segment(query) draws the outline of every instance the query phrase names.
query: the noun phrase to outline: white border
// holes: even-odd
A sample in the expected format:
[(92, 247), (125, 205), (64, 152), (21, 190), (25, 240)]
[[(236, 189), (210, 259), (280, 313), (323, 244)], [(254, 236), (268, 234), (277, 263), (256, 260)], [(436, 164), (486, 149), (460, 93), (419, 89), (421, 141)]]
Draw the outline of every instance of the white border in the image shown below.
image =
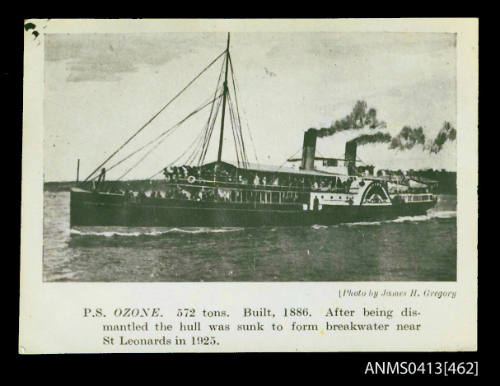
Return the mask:
[[(102, 352), (227, 351), (460, 351), (477, 349), (477, 248), (478, 116), (478, 19), (433, 19), (247, 20), (218, 20), (50, 20), (29, 20), (37, 25), (46, 26), (36, 40), (29, 32), (25, 36), (21, 247), (20, 352), (29, 353)], [(457, 282), (426, 282), (253, 283), (42, 283), (43, 203), (43, 117), (44, 33), (123, 33), (140, 32), (199, 31), (269, 31), (404, 32), (448, 32), (457, 34), (457, 172), (458, 198), (457, 235), (458, 241)], [(420, 300), (413, 302), (412, 306), (421, 307), (427, 328), (423, 334), (386, 335), (372, 334), (277, 336), (272, 334), (227, 336), (220, 347), (203, 348), (169, 347), (114, 347), (110, 349), (100, 345), (100, 332), (80, 315), (83, 306), (108, 307), (140, 305), (145, 306), (159, 305), (167, 309), (185, 306), (204, 308), (208, 305), (226, 309), (235, 316), (241, 306), (264, 306), (279, 308), (285, 305), (307, 305), (318, 313), (327, 305), (340, 302), (335, 295), (339, 288), (368, 289), (394, 289), (429, 288), (457, 290), (458, 296), (453, 302)], [(395, 306), (396, 301), (381, 300), (377, 306)], [(371, 303), (354, 299), (356, 307)]]

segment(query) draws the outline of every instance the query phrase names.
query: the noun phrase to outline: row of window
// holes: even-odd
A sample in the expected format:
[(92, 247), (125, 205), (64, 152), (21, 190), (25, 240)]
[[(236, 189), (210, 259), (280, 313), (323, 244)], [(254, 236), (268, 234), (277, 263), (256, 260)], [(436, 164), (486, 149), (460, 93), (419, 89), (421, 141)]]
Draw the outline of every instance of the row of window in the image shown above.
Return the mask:
[[(326, 199), (335, 200), (335, 196), (333, 195), (328, 196), (327, 194), (326, 198), (324, 195), (321, 195), (320, 198), (322, 199)], [(346, 199), (345, 195), (344, 197), (342, 196), (338, 196), (337, 200), (342, 200)]]
[(303, 199), (299, 193), (295, 192), (287, 192), (265, 191), (250, 191), (242, 190), (244, 191), (231, 190), (230, 201), (235, 202), (258, 202), (268, 204), (273, 203), (277, 204), (286, 203), (294, 203), (301, 202)]
[(428, 194), (424, 194), (426, 195), (411, 195), (407, 196), (407, 202), (412, 202), (427, 201), (431, 201), (432, 199), (432, 195)]

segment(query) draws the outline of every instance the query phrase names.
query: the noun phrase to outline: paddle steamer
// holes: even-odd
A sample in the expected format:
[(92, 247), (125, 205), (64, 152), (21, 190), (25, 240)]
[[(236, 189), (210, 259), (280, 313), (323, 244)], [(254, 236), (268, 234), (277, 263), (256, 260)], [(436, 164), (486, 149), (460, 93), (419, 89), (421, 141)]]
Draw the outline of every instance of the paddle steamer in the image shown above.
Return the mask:
[[(423, 181), (407, 176), (378, 176), (362, 171), (358, 164), (356, 142), (346, 142), (344, 158), (316, 157), (316, 129), (305, 131), (301, 158), (289, 158), (281, 167), (250, 163), (246, 153), (236, 92), (236, 85), (227, 36), (227, 48), (156, 114), (70, 192), (70, 226), (199, 226), (222, 227), (226, 226), (297, 225), (328, 224), (392, 219), (401, 216), (421, 215), (436, 204), (437, 198), (434, 192), (437, 184), (432, 181)], [(117, 180), (106, 180), (106, 173), (137, 154), (143, 154), (135, 166), (160, 145), (169, 134), (193, 115), (209, 107), (211, 113), (201, 135), (200, 146), (195, 148), (184, 163), (167, 165), (149, 179), (152, 188), (132, 190), (124, 178), (131, 168)], [(177, 124), (110, 166), (104, 168), (164, 110), (211, 66), (222, 59), (221, 70), (215, 93), (209, 102), (198, 108)], [(222, 161), (223, 142), (226, 117), (230, 118), (232, 132), (236, 149), (237, 165)], [(205, 162), (207, 151), (220, 112), (217, 161)]]

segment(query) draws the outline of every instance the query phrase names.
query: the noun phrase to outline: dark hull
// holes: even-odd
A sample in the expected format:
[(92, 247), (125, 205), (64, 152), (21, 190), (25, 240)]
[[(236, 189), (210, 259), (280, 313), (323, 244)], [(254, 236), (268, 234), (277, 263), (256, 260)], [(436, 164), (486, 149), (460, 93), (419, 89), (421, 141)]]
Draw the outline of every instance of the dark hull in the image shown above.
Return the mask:
[(424, 215), (435, 203), (417, 203), (389, 206), (343, 206), (329, 207), (319, 211), (303, 210), (302, 204), (293, 204), (285, 205), (202, 202), (179, 200), (153, 199), (146, 199), (141, 202), (131, 202), (120, 195), (100, 194), (83, 191), (72, 191), (70, 201), (70, 226), (135, 226), (216, 227), (239, 226), (283, 225), (289, 226), (321, 224), (326, 225), (349, 222), (374, 221), (392, 219), (402, 216)]

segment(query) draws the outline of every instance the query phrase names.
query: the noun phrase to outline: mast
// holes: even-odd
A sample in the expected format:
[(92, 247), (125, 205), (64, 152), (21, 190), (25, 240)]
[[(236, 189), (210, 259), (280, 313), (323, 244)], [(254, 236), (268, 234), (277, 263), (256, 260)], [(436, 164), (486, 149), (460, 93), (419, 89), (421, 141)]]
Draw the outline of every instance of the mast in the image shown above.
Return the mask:
[(76, 183), (79, 183), (79, 174), (80, 164), (80, 160), (78, 157), (77, 164), (77, 168), (76, 179)]
[(219, 142), (218, 155), (217, 162), (220, 164), (221, 160), (223, 141), (224, 124), (225, 116), (226, 98), (228, 90), (227, 83), (229, 56), (230, 33), (228, 33), (227, 45), (226, 52), (225, 75), (223, 87), (223, 101), (222, 108), (221, 125)]

